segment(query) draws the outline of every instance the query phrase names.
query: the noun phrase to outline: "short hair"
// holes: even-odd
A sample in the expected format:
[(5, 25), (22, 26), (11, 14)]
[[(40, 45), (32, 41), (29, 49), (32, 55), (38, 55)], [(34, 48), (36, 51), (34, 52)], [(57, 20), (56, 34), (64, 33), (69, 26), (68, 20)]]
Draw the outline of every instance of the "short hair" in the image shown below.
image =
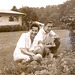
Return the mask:
[(53, 25), (53, 22), (51, 21), (45, 22), (45, 26), (44, 24), (45, 27), (48, 23), (52, 23)]
[(74, 28), (75, 30), (75, 22), (69, 22), (71, 23), (67, 23), (66, 25), (68, 28), (68, 30), (71, 26), (73, 31)]
[(36, 23), (32, 23), (30, 27), (31, 30), (33, 26), (34, 27), (37, 27), (38, 28), (38, 32), (40, 28), (38, 24)]

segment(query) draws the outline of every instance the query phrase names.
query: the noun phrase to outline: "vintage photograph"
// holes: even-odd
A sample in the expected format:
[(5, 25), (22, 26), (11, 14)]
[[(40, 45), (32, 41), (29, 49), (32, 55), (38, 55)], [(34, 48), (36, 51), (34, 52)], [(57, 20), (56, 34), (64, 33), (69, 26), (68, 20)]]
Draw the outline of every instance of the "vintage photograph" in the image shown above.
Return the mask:
[(75, 0), (3, 0), (1, 1), (0, 2), (0, 75), (75, 75)]

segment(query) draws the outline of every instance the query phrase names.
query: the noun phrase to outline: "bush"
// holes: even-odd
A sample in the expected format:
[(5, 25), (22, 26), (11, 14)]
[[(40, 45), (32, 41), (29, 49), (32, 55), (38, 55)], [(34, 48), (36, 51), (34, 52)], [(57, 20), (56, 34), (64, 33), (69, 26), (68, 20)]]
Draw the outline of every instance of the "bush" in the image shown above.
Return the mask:
[(60, 27), (54, 27), (51, 29), (56, 30), (60, 30)]
[(14, 25), (7, 25), (5, 26), (0, 26), (0, 32), (8, 32), (17, 31), (28, 30), (28, 27), (26, 26)]
[(67, 27), (63, 25), (60, 26), (61, 29), (65, 29)]

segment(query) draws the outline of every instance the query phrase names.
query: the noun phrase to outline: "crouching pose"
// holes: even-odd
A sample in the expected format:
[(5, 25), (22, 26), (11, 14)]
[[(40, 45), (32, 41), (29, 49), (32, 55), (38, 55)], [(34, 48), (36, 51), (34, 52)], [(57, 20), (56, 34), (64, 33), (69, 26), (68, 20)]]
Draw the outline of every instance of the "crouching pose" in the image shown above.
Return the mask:
[(26, 33), (23, 33), (20, 38), (18, 42), (17, 41), (17, 45), (13, 54), (13, 58), (16, 63), (17, 61), (17, 63), (19, 66), (32, 60), (41, 61), (42, 60), (42, 56), (39, 52), (37, 55), (34, 51), (34, 49), (32, 49), (32, 44), (35, 37), (39, 30), (39, 28), (38, 24), (33, 23), (30, 28), (30, 31)]
[(42, 48), (43, 50), (44, 48), (43, 52), (43, 56), (44, 56), (48, 53), (50, 52), (55, 55), (57, 52), (58, 46), (59, 48), (60, 43), (59, 39), (60, 39), (58, 35), (52, 30), (53, 24), (53, 22), (51, 20), (50, 22), (46, 22), (44, 26), (44, 27), (41, 28), (38, 33), (35, 37), (33, 44), (33, 46), (34, 48), (40, 45)]

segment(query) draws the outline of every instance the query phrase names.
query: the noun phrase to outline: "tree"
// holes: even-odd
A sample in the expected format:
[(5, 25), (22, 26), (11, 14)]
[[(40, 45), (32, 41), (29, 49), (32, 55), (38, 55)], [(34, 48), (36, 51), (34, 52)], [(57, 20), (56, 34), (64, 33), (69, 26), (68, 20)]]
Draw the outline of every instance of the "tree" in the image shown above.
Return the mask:
[(17, 6), (12, 6), (14, 7), (10, 10), (14, 11), (18, 11), (19, 10), (15, 7)]
[(27, 25), (29, 23), (27, 22), (33, 21), (37, 21), (38, 20), (38, 16), (37, 15), (33, 10), (33, 8), (27, 7), (23, 7), (19, 9), (19, 11), (26, 14), (27, 15), (23, 16), (23, 23), (24, 21)]

